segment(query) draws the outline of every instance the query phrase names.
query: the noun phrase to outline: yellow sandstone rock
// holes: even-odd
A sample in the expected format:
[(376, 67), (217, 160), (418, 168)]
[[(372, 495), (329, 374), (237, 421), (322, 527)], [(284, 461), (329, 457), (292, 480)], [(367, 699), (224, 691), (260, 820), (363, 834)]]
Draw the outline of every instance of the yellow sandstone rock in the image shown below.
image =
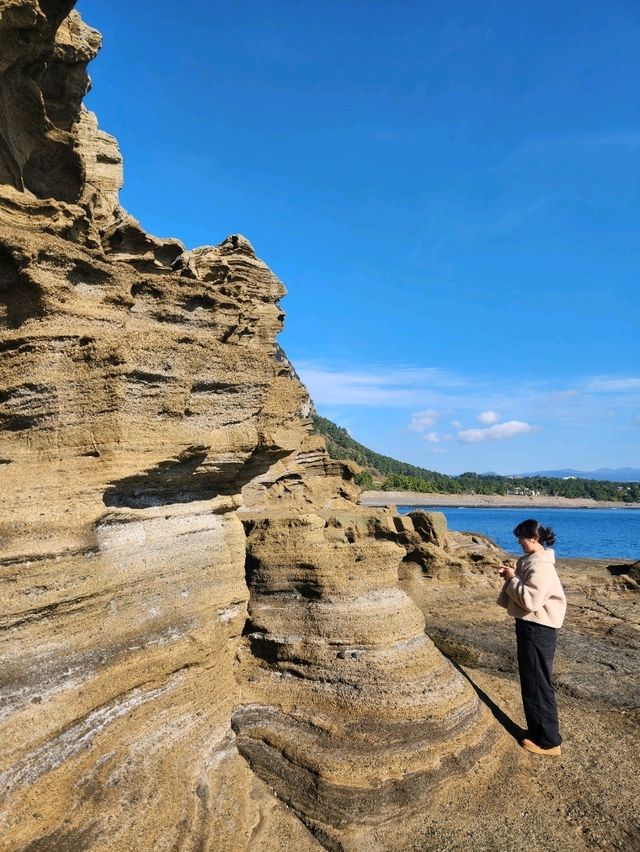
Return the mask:
[(436, 563), (448, 546), (441, 525), (425, 538), (389, 511), (360, 508), (351, 465), (328, 459), (322, 440), (309, 434), (312, 403), (276, 340), (284, 318), (279, 305), (285, 288), (239, 234), (215, 246), (186, 251), (179, 242), (149, 236), (118, 204), (122, 170), (117, 145), (80, 104), (88, 86), (86, 65), (99, 49), (100, 35), (84, 25), (68, 0), (0, 0), (0, 80), (5, 108), (0, 123), (0, 575), (1, 601), (0, 832), (2, 849), (158, 850), (163, 849), (241, 850), (357, 848), (367, 827), (396, 820), (402, 838), (402, 816), (427, 806), (434, 788), (465, 771), (493, 746), (486, 711), (469, 685), (425, 635), (423, 614), (397, 583), (400, 562), (421, 547)]

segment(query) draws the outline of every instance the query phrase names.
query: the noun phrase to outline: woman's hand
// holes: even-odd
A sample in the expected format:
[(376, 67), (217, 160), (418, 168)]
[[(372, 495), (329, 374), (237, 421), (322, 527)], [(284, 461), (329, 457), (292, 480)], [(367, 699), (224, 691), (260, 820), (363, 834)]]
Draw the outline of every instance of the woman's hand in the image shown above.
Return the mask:
[(512, 566), (503, 563), (499, 566), (498, 571), (499, 575), (506, 581), (510, 581), (515, 575), (515, 570)]

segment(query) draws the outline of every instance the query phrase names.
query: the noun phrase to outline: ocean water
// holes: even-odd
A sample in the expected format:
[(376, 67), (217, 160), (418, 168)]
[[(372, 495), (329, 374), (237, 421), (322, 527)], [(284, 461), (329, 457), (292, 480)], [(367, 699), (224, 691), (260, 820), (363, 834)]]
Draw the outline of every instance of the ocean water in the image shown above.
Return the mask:
[(438, 511), (445, 513), (449, 528), (453, 530), (478, 532), (488, 536), (507, 551), (518, 555), (522, 553), (512, 531), (520, 521), (533, 517), (545, 526), (551, 526), (556, 534), (555, 550), (557, 558), (568, 557), (583, 557), (640, 560), (640, 509), (539, 509), (489, 508), (434, 506), (398, 506), (398, 511), (403, 514), (413, 510)]

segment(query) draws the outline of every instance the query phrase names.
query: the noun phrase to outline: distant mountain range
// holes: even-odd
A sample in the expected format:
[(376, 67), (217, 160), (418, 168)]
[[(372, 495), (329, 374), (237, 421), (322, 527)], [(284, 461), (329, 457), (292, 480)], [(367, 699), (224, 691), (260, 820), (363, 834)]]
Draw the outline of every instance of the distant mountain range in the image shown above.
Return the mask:
[(602, 468), (591, 471), (581, 471), (572, 469), (539, 471), (519, 474), (513, 474), (518, 477), (539, 476), (554, 478), (572, 478), (619, 482), (640, 482), (640, 469), (626, 467), (617, 469), (607, 468)]

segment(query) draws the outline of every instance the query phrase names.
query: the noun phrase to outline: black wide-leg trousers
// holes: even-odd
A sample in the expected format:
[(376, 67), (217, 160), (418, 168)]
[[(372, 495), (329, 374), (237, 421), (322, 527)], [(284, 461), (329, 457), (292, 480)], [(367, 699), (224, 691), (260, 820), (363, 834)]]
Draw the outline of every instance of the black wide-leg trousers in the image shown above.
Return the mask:
[(523, 706), (528, 728), (528, 738), (542, 748), (550, 748), (561, 744), (562, 740), (559, 730), (555, 693), (552, 683), (552, 669), (557, 640), (557, 630), (537, 623), (516, 618), (517, 653)]

